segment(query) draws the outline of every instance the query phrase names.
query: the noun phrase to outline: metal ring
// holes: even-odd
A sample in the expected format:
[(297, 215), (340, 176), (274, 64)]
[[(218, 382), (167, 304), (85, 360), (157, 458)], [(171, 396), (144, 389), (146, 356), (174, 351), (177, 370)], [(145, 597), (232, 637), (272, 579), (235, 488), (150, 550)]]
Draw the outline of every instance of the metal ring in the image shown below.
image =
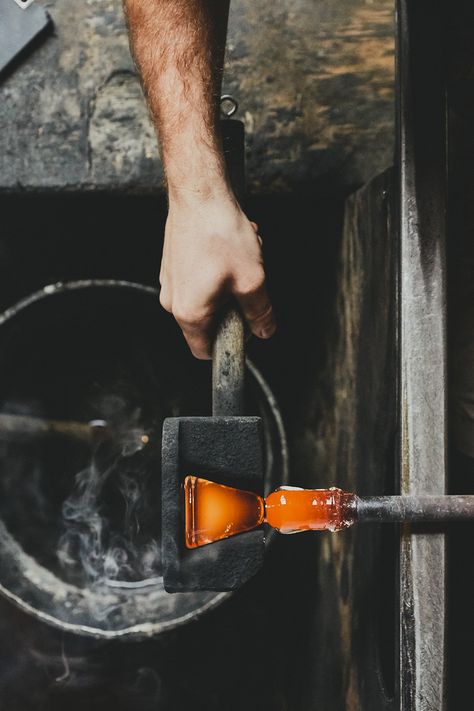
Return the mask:
[[(140, 586), (114, 585), (81, 588), (60, 578), (27, 553), (6, 527), (0, 517), (0, 594), (34, 617), (63, 631), (103, 639), (141, 639), (154, 636), (196, 619), (231, 596), (232, 592), (214, 592), (180, 593), (179, 600), (186, 603), (178, 613), (174, 596), (165, 593), (161, 576), (141, 582)], [(282, 419), (275, 398), (259, 370), (248, 359), (246, 365), (257, 387), (256, 392), (266, 434), (264, 439), (265, 455), (265, 493), (269, 491), (278, 483), (286, 484), (288, 480), (288, 449)], [(152, 287), (135, 283), (110, 279), (97, 279), (51, 284), (24, 298), (0, 314), (0, 328), (33, 304), (60, 294), (96, 288), (102, 289), (117, 288), (127, 291), (148, 294), (155, 299), (159, 292)], [(275, 443), (272, 447), (272, 429), (274, 430)], [(140, 612), (132, 618), (129, 613), (136, 611)], [(101, 612), (100, 616), (95, 615), (94, 610)]]
[(35, 1), (33, 0), (14, 0), (17, 5), (23, 10), (25, 10)]
[[(229, 94), (223, 94), (220, 99), (220, 107), (221, 115), (225, 118), (229, 118), (233, 116), (237, 111), (239, 106), (237, 100)], [(227, 111), (224, 108), (225, 103), (230, 104), (230, 106)]]

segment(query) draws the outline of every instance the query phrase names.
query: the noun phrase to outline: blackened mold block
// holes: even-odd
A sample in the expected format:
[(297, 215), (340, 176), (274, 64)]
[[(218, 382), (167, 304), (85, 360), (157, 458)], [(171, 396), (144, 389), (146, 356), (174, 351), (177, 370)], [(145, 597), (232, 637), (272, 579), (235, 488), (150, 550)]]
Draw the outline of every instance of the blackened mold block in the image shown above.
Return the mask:
[(192, 474), (223, 484), (263, 494), (263, 473), (261, 420), (257, 417), (186, 417), (165, 419), (163, 430), (162, 459), (162, 534), (164, 587), (169, 592), (182, 592), (202, 590), (215, 591), (235, 590), (254, 575), (263, 566), (264, 544), (264, 531), (260, 529), (245, 533), (192, 550), (186, 549), (184, 539), (184, 499), (183, 484), (185, 476)]

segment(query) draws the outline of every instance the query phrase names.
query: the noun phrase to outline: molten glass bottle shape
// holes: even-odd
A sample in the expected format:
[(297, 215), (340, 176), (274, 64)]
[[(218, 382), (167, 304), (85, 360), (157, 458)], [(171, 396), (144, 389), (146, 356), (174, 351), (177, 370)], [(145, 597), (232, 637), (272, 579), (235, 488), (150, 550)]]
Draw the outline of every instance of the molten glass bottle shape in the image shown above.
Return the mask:
[(185, 495), (185, 540), (187, 548), (195, 548), (233, 535), (251, 530), (261, 524), (264, 519), (264, 499), (255, 493), (240, 490), (222, 485), (193, 476), (187, 476), (184, 483)]
[(212, 482), (195, 476), (187, 476), (184, 483), (185, 501), (185, 543), (187, 548), (196, 548), (255, 528), (265, 522), (282, 533), (286, 534), (312, 530), (325, 530), (336, 531), (350, 526), (356, 521), (356, 496), (336, 488), (326, 489), (304, 489), (292, 487), (283, 487), (271, 493), (266, 499), (253, 492), (244, 491)]

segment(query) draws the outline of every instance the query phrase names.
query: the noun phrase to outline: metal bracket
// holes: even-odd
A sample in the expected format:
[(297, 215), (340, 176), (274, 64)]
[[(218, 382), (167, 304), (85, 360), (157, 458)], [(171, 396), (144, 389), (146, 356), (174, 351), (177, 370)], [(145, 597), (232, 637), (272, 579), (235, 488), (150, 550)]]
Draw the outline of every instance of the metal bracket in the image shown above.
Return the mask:
[(35, 0), (14, 0), (14, 1), (20, 8), (24, 10), (28, 8), (34, 1)]

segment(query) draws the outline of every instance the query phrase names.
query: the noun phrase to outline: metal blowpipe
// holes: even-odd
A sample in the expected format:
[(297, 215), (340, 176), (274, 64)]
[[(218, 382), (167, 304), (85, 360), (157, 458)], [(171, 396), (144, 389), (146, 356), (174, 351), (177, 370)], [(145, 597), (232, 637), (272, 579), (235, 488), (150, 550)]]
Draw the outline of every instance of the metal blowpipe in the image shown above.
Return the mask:
[(378, 522), (382, 523), (389, 522), (441, 522), (474, 519), (474, 495), (408, 495), (404, 496), (383, 496), (357, 497), (357, 521)]

